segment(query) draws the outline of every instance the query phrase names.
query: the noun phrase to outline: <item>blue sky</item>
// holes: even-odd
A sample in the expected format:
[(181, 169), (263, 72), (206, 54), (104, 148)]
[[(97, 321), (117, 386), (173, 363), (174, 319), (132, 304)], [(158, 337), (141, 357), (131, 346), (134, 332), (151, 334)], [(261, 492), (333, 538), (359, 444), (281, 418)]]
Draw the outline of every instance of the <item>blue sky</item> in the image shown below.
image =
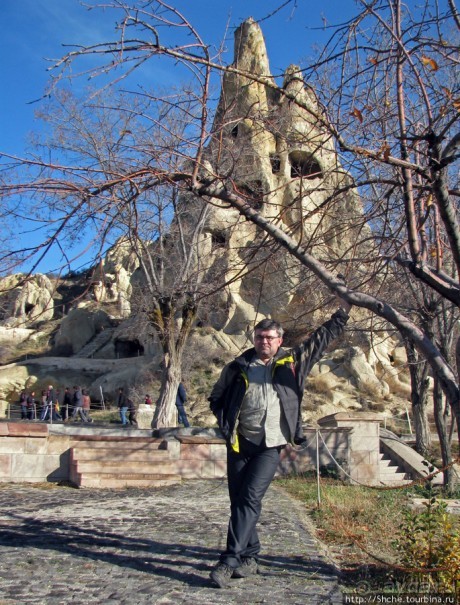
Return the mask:
[[(2, 84), (0, 99), (0, 153), (21, 157), (25, 157), (29, 135), (40, 132), (41, 124), (33, 115), (41, 105), (35, 101), (41, 98), (50, 78), (49, 67), (75, 45), (89, 45), (116, 39), (113, 11), (88, 10), (77, 0), (0, 0), (3, 24), (0, 40), (0, 77)], [(293, 0), (272, 18), (266, 20), (261, 24), (265, 35), (272, 74), (280, 75), (290, 63), (304, 64), (314, 45), (324, 43), (331, 34), (323, 28), (325, 20), (328, 24), (336, 24), (351, 16), (356, 10), (355, 0), (323, 0), (319, 3), (311, 0)], [(227, 35), (225, 62), (231, 63), (233, 58), (233, 29), (250, 16), (258, 20), (264, 18), (286, 0), (171, 0), (170, 4), (174, 5), (191, 21), (206, 43), (218, 46)], [(162, 59), (148, 64), (143, 76), (137, 75), (129, 81), (131, 90), (138, 82), (137, 78), (146, 78), (143, 83), (158, 84), (163, 87), (178, 84), (178, 72), (172, 61)], [(54, 251), (35, 269), (44, 272), (56, 270), (60, 263), (60, 253)], [(22, 222), (15, 230), (19, 240), (36, 241), (41, 235), (28, 229), (27, 224)], [(89, 253), (71, 263), (75, 269), (89, 261)], [(73, 83), (74, 91), (87, 85), (86, 79)], [(98, 0), (86, 0), (91, 4), (96, 4)]]
[[(48, 67), (53, 64), (46, 59), (57, 59), (66, 52), (65, 45), (98, 43), (112, 37), (114, 30), (111, 12), (89, 11), (82, 7), (77, 0), (1, 0), (3, 26), (0, 41), (0, 75), (3, 91), (0, 97), (0, 151), (21, 155), (24, 151), (28, 133), (36, 131), (40, 125), (33, 117), (37, 104), (30, 103), (42, 95), (49, 77)], [(265, 21), (262, 25), (266, 39), (272, 72), (276, 74), (281, 72), (291, 63), (299, 62), (310, 53), (312, 44), (324, 40), (327, 32), (322, 31), (323, 18), (332, 23), (337, 22), (355, 9), (354, 0), (323, 0), (319, 3), (308, 0), (297, 0), (297, 8), (292, 4), (287, 6), (273, 18)], [(246, 18), (252, 16), (256, 19), (266, 16), (278, 3), (273, 0), (187, 0), (174, 1), (170, 3), (179, 7), (194, 24), (207, 42), (219, 44), (225, 34), (228, 22), (228, 63), (232, 60), (232, 48), (233, 28)], [(174, 69), (164, 64), (155, 66), (155, 79), (165, 85), (174, 81)]]

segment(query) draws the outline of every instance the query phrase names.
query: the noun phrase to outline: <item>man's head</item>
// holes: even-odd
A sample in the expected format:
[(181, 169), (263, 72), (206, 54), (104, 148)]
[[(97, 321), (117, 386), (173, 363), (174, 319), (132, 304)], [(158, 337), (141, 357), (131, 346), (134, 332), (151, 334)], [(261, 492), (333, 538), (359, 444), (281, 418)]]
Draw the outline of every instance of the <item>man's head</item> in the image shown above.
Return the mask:
[(283, 335), (284, 331), (279, 323), (270, 319), (264, 319), (255, 326), (254, 335), (254, 347), (259, 358), (264, 361), (267, 361), (275, 355), (283, 342)]

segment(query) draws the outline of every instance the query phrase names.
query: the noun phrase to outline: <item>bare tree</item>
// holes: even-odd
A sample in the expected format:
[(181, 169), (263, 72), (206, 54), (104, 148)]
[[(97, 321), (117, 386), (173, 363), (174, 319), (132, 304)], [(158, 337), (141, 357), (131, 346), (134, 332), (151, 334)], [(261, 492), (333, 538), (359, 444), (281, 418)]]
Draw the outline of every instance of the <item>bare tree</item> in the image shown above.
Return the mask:
[[(409, 9), (399, 0), (359, 1), (356, 17), (331, 31), (331, 40), (305, 71), (291, 66), (281, 87), (269, 73), (238, 61), (227, 67), (209, 49), (189, 20), (174, 7), (159, 0), (149, 0), (141, 5), (121, 0), (108, 0), (103, 9), (116, 11), (120, 37), (69, 52), (56, 66), (55, 85), (82, 56), (89, 55), (101, 59), (93, 73), (113, 74), (117, 83), (154, 56), (168, 58), (187, 68), (195, 80), (188, 99), (195, 101), (195, 112), (186, 104), (174, 103), (186, 126), (175, 146), (174, 162), (166, 161), (162, 146), (154, 141), (149, 151), (119, 167), (100, 183), (85, 182), (87, 169), (79, 175), (78, 184), (69, 177), (69, 169), (36, 159), (40, 176), (3, 187), (4, 193), (49, 192), (76, 196), (74, 207), (60, 222), (69, 225), (81, 215), (92, 221), (96, 201), (99, 215), (115, 208), (136, 192), (175, 186), (180, 195), (193, 195), (222, 210), (236, 211), (277, 243), (329, 289), (360, 308), (368, 310), (395, 327), (428, 362), (460, 426), (459, 381), (433, 336), (400, 306), (383, 296), (382, 281), (400, 265), (410, 270), (416, 288), (430, 288), (455, 305), (459, 305), (460, 234), (455, 204), (459, 191), (454, 168), (459, 156), (460, 137), (455, 129), (459, 118), (458, 47), (454, 40), (460, 26), (454, 4), (429, 0), (420, 8)], [(272, 173), (284, 162), (290, 162), (290, 177), (297, 194), (288, 205), (272, 203), (276, 189), (274, 176), (269, 183), (256, 180), (257, 156), (243, 143), (252, 140), (253, 149), (269, 132), (275, 151), (259, 161), (272, 163)], [(212, 72), (222, 73), (235, 93), (228, 103), (222, 98), (213, 122), (209, 92)], [(321, 204), (305, 206), (307, 180), (319, 191), (327, 183)], [(290, 137), (283, 137), (283, 115), (302, 120), (305, 126)], [(320, 156), (326, 147), (338, 159), (325, 167)], [(341, 231), (331, 218), (346, 207)], [(353, 245), (340, 245), (346, 232), (352, 233)], [(246, 106), (238, 101), (239, 90), (244, 90)], [(295, 149), (305, 144), (310, 151), (301, 155)], [(21, 159), (20, 166), (33, 165), (35, 161)], [(364, 211), (357, 213), (357, 192)], [(337, 253), (330, 253), (334, 241), (338, 242)], [(173, 315), (166, 300), (165, 314)], [(64, 175), (60, 182), (56, 177), (56, 169)], [(281, 108), (275, 116), (270, 108)], [(323, 179), (315, 185), (318, 173)]]

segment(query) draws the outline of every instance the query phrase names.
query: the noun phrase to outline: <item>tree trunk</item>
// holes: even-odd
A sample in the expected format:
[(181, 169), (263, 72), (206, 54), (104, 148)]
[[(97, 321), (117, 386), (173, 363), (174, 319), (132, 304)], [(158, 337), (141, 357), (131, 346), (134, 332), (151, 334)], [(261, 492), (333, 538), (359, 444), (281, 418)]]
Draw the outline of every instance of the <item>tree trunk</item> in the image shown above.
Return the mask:
[(428, 420), (427, 410), (428, 406), (428, 389), (429, 385), (428, 374), (428, 362), (420, 360), (417, 352), (412, 342), (406, 339), (405, 346), (408, 360), (411, 383), (411, 399), (416, 439), (416, 444), (415, 449), (422, 456), (427, 457), (430, 449), (432, 440)]
[[(163, 349), (162, 378), (160, 393), (156, 406), (153, 422), (153, 428), (160, 428), (176, 426), (176, 409), (175, 405), (177, 392), (181, 380), (183, 352), (197, 313), (197, 306), (191, 294), (180, 303), (173, 297), (165, 297), (158, 301), (155, 310), (151, 315), (152, 325), (156, 330)], [(181, 314), (180, 321), (175, 315), (180, 308)]]
[(440, 387), (438, 379), (435, 377), (434, 382), (433, 397), (435, 421), (439, 437), (442, 461), (442, 464), (444, 468), (444, 479), (443, 483), (447, 491), (452, 491), (455, 487), (455, 480), (456, 476), (452, 466), (447, 466), (452, 464), (452, 453), (447, 429), (445, 421), (445, 417), (443, 411), (443, 402), (442, 391)]
[(161, 384), (160, 394), (157, 403), (154, 416), (153, 423), (154, 428), (163, 428), (177, 425), (176, 418), (176, 407), (175, 405), (177, 392), (181, 378), (181, 362), (174, 356), (168, 355), (164, 362)]

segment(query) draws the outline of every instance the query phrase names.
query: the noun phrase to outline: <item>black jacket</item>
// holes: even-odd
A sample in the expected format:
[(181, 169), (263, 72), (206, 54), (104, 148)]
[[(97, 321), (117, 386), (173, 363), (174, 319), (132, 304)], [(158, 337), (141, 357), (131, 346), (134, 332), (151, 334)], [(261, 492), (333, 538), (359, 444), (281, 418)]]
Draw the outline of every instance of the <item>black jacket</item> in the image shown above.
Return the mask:
[[(330, 342), (342, 334), (345, 325), (348, 320), (348, 314), (340, 308), (331, 318), (320, 327), (305, 341), (295, 349), (289, 350), (280, 348), (274, 358), (273, 363), (272, 383), (279, 397), (289, 431), (289, 443), (301, 443), (303, 439), (301, 412), (301, 405), (306, 379), (313, 366), (321, 357)], [(239, 413), (248, 384), (247, 369), (256, 354), (255, 349), (251, 348), (224, 367), (220, 377), (213, 389), (209, 398), (211, 409), (217, 419), (219, 427), (227, 441), (233, 445), (236, 440)]]

